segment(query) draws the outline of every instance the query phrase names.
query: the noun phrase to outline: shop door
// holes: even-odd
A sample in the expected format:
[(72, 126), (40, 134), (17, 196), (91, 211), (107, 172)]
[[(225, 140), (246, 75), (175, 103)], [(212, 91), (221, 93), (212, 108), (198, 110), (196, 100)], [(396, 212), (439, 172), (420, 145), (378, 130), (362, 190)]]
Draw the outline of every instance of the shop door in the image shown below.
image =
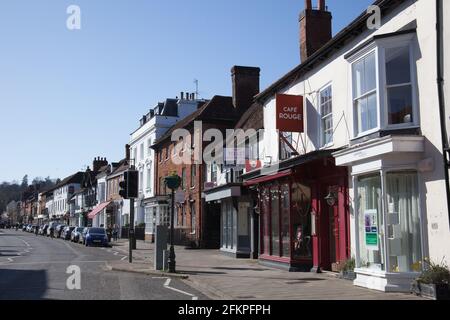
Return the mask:
[(337, 271), (337, 263), (339, 260), (339, 236), (340, 232), (339, 227), (340, 223), (339, 218), (339, 207), (337, 201), (332, 205), (323, 199), (330, 194), (329, 188), (324, 188), (322, 195), (323, 195), (321, 203), (322, 210), (321, 219), (321, 237), (320, 237), (322, 252), (321, 254), (322, 268), (329, 271)]

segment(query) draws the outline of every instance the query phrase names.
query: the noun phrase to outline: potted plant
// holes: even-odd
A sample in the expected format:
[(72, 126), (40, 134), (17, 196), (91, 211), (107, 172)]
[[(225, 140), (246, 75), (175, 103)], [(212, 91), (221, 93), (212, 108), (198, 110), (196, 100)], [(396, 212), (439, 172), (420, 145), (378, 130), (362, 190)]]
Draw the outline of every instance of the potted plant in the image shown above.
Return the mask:
[(167, 187), (172, 190), (176, 190), (181, 184), (181, 177), (176, 174), (176, 172), (172, 172), (170, 176), (165, 177), (164, 181)]
[(420, 277), (413, 282), (411, 291), (416, 295), (435, 300), (450, 300), (450, 271), (447, 265), (443, 261), (439, 264), (431, 261), (428, 259), (424, 259), (425, 268)]
[(348, 280), (352, 280), (352, 281), (356, 279), (356, 274), (354, 271), (356, 264), (355, 258), (353, 257), (350, 259), (349, 259), (342, 263), (342, 264), (340, 267), (340, 278), (343, 279)]

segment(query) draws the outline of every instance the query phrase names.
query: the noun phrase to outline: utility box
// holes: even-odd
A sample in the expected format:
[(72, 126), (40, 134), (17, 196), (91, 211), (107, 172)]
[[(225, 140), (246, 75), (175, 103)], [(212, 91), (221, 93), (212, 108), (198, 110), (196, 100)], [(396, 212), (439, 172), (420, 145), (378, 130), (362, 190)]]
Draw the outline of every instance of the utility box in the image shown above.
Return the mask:
[(167, 226), (159, 225), (157, 226), (156, 227), (156, 231), (154, 251), (154, 266), (155, 270), (164, 270), (165, 266), (164, 255), (165, 257), (164, 251), (167, 251), (168, 231), (168, 230)]

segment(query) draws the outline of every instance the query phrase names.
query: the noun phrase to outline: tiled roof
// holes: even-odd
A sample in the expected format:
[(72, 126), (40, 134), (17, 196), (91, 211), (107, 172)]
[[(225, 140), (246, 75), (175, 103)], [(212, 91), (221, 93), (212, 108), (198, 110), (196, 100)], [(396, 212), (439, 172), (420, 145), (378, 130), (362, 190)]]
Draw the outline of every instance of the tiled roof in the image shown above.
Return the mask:
[(58, 184), (44, 192), (47, 193), (48, 193), (55, 190), (68, 184), (76, 183), (81, 184), (84, 177), (84, 172), (78, 172), (64, 179)]
[[(296, 67), (290, 71), (259, 94), (255, 96), (256, 100), (262, 103), (268, 98), (272, 96), (277, 92), (291, 83), (295, 81), (303, 74), (312, 70), (316, 64), (325, 61), (335, 52), (345, 46), (348, 42), (353, 40), (363, 32), (367, 30), (367, 20), (372, 13), (365, 11), (362, 14), (336, 35), (320, 49)], [(383, 15), (397, 7), (407, 0), (378, 0), (373, 3), (380, 7)]]
[(214, 96), (211, 100), (207, 102), (196, 111), (191, 114), (177, 123), (172, 127), (159, 139), (154, 143), (153, 148), (157, 147), (159, 144), (170, 138), (174, 130), (184, 128), (186, 127), (195, 121), (204, 120), (211, 122), (214, 121), (236, 121), (239, 115), (237, 114), (236, 110), (233, 105), (232, 98), (225, 96)]
[(264, 128), (264, 123), (263, 114), (264, 110), (262, 105), (256, 102), (252, 104), (252, 105), (242, 116), (237, 123), (235, 127), (235, 129), (241, 129), (245, 130), (252, 129), (258, 130)]

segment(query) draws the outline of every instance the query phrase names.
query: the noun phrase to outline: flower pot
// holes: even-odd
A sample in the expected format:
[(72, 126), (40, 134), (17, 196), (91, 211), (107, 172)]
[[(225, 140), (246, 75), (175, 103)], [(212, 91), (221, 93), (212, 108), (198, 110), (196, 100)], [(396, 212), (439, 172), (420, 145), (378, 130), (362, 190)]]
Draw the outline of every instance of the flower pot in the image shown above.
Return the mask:
[(434, 300), (450, 300), (450, 289), (449, 285), (443, 284), (426, 284), (415, 281), (414, 280), (411, 291), (418, 296)]

